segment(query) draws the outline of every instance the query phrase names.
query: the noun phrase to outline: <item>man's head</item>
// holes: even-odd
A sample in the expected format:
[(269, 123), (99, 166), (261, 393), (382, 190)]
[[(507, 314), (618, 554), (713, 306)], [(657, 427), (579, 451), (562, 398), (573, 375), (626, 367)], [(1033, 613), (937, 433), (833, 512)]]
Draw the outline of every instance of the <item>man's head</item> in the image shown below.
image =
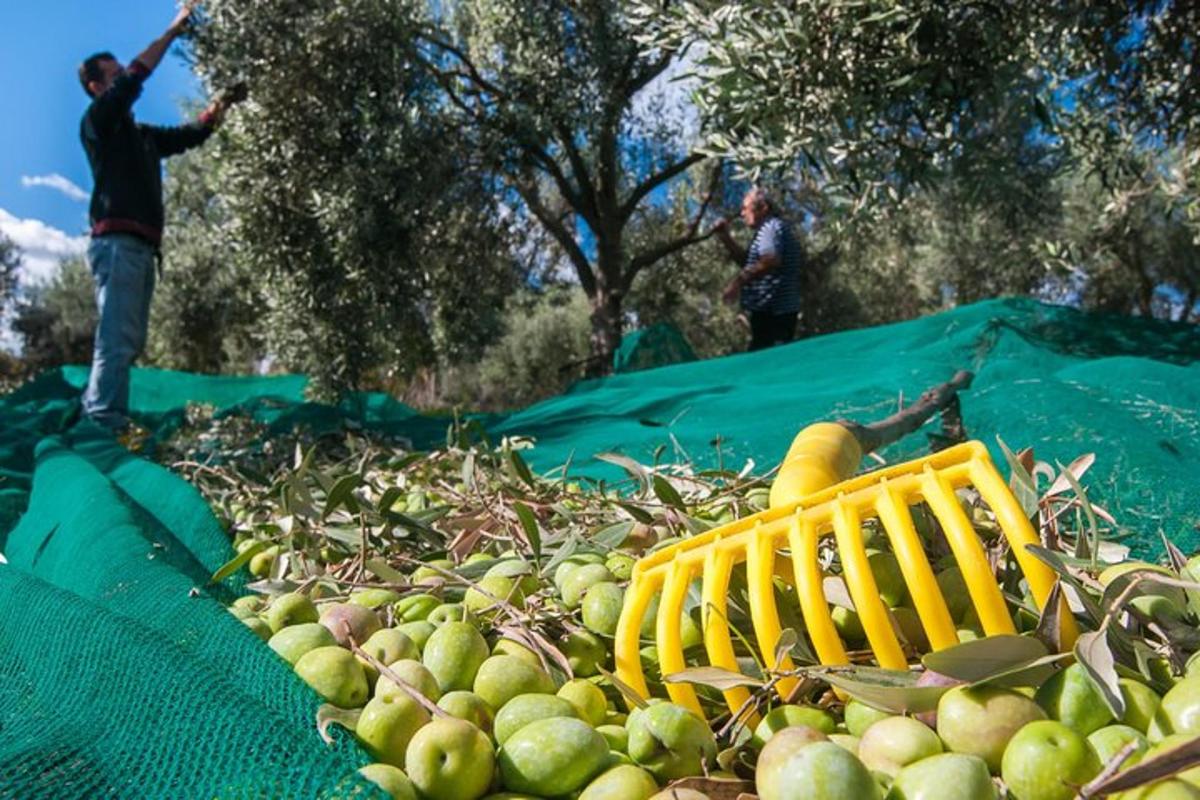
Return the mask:
[(773, 210), (773, 204), (767, 192), (760, 187), (754, 187), (747, 192), (743, 199), (741, 210), (741, 218), (749, 227), (757, 227), (770, 216)]
[(123, 67), (113, 54), (105, 51), (91, 56), (82, 63), (79, 69), (79, 77), (81, 85), (89, 97), (98, 97), (110, 88), (113, 82), (123, 71)]

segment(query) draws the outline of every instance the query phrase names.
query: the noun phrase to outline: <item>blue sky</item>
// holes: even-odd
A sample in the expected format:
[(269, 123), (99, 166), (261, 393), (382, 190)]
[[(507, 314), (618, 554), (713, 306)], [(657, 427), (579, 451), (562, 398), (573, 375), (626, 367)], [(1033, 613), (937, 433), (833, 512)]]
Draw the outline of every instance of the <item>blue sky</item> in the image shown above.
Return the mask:
[[(175, 0), (0, 0), (0, 74), (7, 76), (0, 93), (6, 113), (0, 128), (0, 231), (17, 241), (26, 254), (25, 276), (32, 278), (46, 274), (64, 251), (81, 247), (86, 226), (87, 202), (73, 187), (90, 194), (91, 178), (78, 136), (79, 120), (88, 103), (75, 74), (81, 59), (97, 50), (110, 50), (126, 64), (167, 27), (176, 10)], [(199, 85), (175, 51), (170, 54), (152, 77), (136, 109), (137, 117), (149, 122), (174, 123), (181, 120), (181, 104), (200, 93)]]

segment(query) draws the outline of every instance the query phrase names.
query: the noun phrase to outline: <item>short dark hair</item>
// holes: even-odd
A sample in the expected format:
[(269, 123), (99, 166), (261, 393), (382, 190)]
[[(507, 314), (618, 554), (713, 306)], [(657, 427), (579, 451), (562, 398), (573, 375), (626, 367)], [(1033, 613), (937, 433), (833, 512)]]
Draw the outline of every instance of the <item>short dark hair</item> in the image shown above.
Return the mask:
[(79, 76), (80, 82), (86, 94), (90, 97), (92, 96), (88, 86), (90, 82), (102, 80), (104, 76), (100, 69), (102, 63), (108, 61), (116, 61), (116, 57), (110, 52), (97, 52), (85, 59), (79, 68)]

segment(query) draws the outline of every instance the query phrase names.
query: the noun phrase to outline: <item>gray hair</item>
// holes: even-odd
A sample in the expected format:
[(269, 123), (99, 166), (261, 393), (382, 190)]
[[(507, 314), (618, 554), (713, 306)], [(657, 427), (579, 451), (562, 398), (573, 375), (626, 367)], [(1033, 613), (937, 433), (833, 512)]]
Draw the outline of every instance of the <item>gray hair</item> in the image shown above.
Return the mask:
[(746, 192), (744, 199), (751, 199), (751, 201), (764, 207), (771, 212), (775, 212), (777, 208), (771, 196), (767, 190), (759, 186), (755, 186)]

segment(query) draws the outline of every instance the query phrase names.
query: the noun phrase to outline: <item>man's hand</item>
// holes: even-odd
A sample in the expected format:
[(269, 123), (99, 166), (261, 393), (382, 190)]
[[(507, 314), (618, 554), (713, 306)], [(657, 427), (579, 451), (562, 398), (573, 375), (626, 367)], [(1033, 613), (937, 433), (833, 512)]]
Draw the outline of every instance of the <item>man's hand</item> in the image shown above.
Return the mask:
[(198, 0), (187, 0), (183, 5), (170, 25), (167, 30), (166, 34), (172, 38), (177, 37), (185, 31)]
[(245, 84), (239, 83), (220, 92), (201, 115), (201, 120), (214, 129), (218, 128), (222, 124), (229, 109), (247, 98), (247, 89)]
[(729, 220), (722, 217), (712, 224), (709, 230), (710, 235), (716, 235), (720, 237), (729, 236)]
[(135, 60), (144, 67), (147, 75), (155, 70), (163, 57), (175, 39), (186, 29), (195, 6), (199, 0), (188, 0), (182, 7), (164, 34), (149, 45)]
[(226, 108), (230, 108), (246, 100), (248, 96), (248, 86), (243, 82), (239, 82), (221, 91), (218, 95), (217, 99), (224, 104)]
[(219, 100), (215, 100), (208, 105), (198, 118), (200, 122), (214, 130), (220, 127), (224, 120), (225, 115), (227, 111), (227, 106)]
[(732, 305), (739, 301), (743, 281), (740, 272), (726, 287), (722, 293), (722, 300), (727, 304)]

